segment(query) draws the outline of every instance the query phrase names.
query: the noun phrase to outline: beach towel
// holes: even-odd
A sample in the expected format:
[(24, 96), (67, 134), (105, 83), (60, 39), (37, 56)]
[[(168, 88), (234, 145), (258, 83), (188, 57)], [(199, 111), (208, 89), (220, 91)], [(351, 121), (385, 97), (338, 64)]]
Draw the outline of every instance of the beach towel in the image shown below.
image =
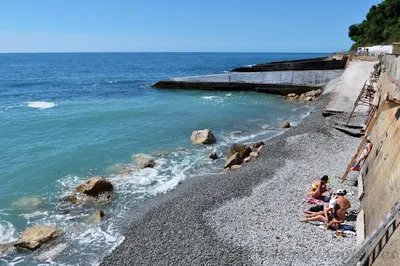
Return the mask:
[(325, 197), (321, 197), (317, 199), (313, 198), (311, 195), (307, 194), (305, 198), (305, 202), (309, 204), (312, 204), (319, 205), (323, 204), (323, 198)]

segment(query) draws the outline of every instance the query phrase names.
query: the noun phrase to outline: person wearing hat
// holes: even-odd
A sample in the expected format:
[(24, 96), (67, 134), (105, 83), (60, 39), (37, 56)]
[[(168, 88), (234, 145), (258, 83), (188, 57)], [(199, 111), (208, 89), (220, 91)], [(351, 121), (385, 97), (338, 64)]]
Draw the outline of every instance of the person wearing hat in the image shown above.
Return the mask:
[(364, 160), (365, 160), (369, 153), (371, 152), (373, 145), (370, 140), (370, 139), (369, 135), (366, 140), (367, 144), (364, 149), (361, 155), (351, 169), (351, 171), (360, 171), (360, 163)]
[(328, 228), (334, 229), (338, 229), (340, 226), (345, 220), (346, 211), (351, 207), (351, 205), (348, 199), (344, 197), (347, 193), (347, 191), (345, 190), (340, 189), (336, 191), (336, 195), (335, 197), (337, 209), (336, 212), (336, 216), (331, 219), (328, 224)]
[(323, 175), (320, 180), (314, 182), (309, 190), (309, 196), (310, 194), (313, 198), (318, 199), (323, 196), (321, 195), (327, 191), (326, 184), (330, 183), (330, 179), (327, 175)]
[(329, 203), (328, 207), (324, 210), (316, 213), (305, 211), (306, 215), (306, 218), (303, 218), (299, 220), (302, 222), (318, 221), (320, 222), (329, 223), (338, 217), (337, 212), (337, 211), (339, 207), (335, 198), (332, 198)]

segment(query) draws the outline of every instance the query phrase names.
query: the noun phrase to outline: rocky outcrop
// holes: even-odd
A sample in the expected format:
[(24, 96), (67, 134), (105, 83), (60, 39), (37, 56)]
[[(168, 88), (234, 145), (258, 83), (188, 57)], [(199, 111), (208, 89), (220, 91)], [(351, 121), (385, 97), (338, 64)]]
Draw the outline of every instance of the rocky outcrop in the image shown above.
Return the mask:
[(291, 127), (290, 122), (286, 121), (282, 126), (282, 128), (290, 128)]
[(213, 152), (215, 153), (211, 153), (209, 156), (210, 159), (214, 160), (218, 159), (218, 157), (217, 153)]
[(14, 246), (31, 250), (37, 250), (40, 246), (57, 238), (63, 233), (54, 226), (40, 225), (35, 225), (22, 233), (17, 241)]
[(285, 99), (292, 101), (298, 101), (303, 102), (316, 101), (320, 99), (321, 99), (322, 90), (321, 89), (317, 89), (317, 90), (308, 91), (308, 92), (298, 95), (294, 93), (291, 93), (286, 96)]
[(229, 168), (234, 165), (239, 165), (241, 164), (243, 160), (239, 153), (237, 152), (230, 157), (229, 158), (226, 163), (224, 167), (225, 168)]
[(113, 190), (113, 186), (110, 181), (109, 181), (105, 178), (102, 176), (97, 176), (89, 179), (84, 183), (76, 187), (78, 191), (90, 196), (94, 196), (95, 197), (104, 192)]
[(140, 169), (149, 168), (154, 168), (156, 165), (156, 163), (153, 157), (149, 155), (139, 153), (141, 154), (136, 154), (132, 156), (132, 162), (136, 167)]
[(249, 156), (252, 151), (251, 148), (246, 146), (247, 145), (241, 144), (233, 144), (228, 151), (227, 154), (226, 158), (228, 159), (234, 155), (235, 153), (239, 153), (240, 157), (241, 157), (243, 161), (243, 159)]
[(216, 142), (216, 139), (210, 130), (206, 129), (204, 130), (193, 131), (191, 137), (191, 142), (194, 144), (212, 144)]

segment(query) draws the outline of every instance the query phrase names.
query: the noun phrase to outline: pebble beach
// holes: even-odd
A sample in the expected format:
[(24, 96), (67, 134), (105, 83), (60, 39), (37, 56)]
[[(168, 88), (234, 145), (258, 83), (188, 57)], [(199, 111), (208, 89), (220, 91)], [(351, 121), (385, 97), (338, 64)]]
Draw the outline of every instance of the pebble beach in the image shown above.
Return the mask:
[[(356, 247), (356, 235), (348, 233), (345, 237), (336, 236), (334, 231), (322, 229), (319, 223), (302, 223), (298, 220), (304, 216), (303, 210), (312, 207), (303, 201), (311, 183), (324, 175), (332, 176), (331, 189), (345, 189), (349, 192), (346, 196), (352, 204), (350, 212), (356, 212), (360, 206), (357, 197), (357, 187), (353, 186), (356, 173), (351, 173), (348, 180), (342, 184), (340, 180), (361, 139), (348, 136), (333, 128), (334, 122), (344, 122), (347, 117), (346, 113), (324, 118), (321, 114), (329, 97), (329, 93), (318, 103), (313, 111), (304, 120), (281, 135), (267, 140), (261, 156), (235, 171), (225, 171), (217, 175), (205, 175), (184, 181), (174, 190), (156, 197), (145, 204), (132, 216), (132, 220), (124, 229), (125, 241), (103, 260), (102, 265), (340, 265), (343, 258)], [(355, 226), (355, 222), (352, 218), (346, 224)], [(360, 115), (360, 121), (366, 117)]]

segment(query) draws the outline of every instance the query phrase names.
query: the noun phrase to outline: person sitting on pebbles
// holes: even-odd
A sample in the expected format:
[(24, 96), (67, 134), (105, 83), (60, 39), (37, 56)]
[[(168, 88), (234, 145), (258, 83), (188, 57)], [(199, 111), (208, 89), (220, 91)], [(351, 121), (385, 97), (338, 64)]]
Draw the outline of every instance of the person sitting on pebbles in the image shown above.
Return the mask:
[(300, 219), (301, 222), (305, 222), (316, 221), (327, 223), (327, 228), (335, 230), (339, 229), (340, 225), (345, 221), (346, 210), (350, 208), (351, 205), (348, 199), (343, 196), (347, 194), (346, 190), (339, 189), (336, 193), (335, 197), (331, 199), (330, 203), (328, 208), (321, 212), (316, 213), (305, 211), (307, 218)]
[(370, 139), (369, 135), (366, 140), (367, 143), (361, 155), (358, 159), (354, 165), (351, 169), (351, 171), (360, 171), (360, 163), (364, 160), (365, 160), (367, 156), (368, 156), (372, 149), (373, 145), (370, 140)]
[(328, 191), (326, 184), (330, 183), (330, 179), (327, 175), (323, 175), (320, 180), (314, 182), (309, 190), (309, 195), (316, 199), (320, 199), (325, 192)]

